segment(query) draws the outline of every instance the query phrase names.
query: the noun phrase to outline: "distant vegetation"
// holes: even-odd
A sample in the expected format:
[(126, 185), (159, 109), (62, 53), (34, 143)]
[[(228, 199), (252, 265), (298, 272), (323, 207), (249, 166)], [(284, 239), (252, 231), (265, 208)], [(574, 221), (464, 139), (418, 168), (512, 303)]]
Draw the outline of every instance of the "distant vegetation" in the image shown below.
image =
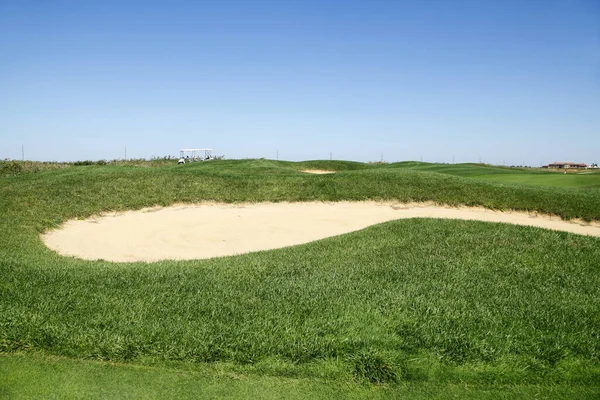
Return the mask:
[(168, 165), (175, 163), (177, 159), (167, 157), (161, 158), (116, 160), (85, 160), (70, 162), (58, 162), (50, 161), (50, 162), (10, 160), (0, 160), (0, 176), (12, 176), (27, 173), (36, 173), (42, 171), (51, 170), (76, 166), (88, 166), (95, 165), (99, 166), (112, 165), (121, 165), (144, 166), (154, 167)]

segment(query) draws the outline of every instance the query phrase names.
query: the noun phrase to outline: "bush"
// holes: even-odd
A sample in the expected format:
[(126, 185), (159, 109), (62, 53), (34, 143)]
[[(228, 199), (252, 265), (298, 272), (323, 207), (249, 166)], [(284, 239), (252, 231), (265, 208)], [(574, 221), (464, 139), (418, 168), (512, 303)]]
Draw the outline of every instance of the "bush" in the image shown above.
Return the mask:
[(83, 161), (76, 161), (72, 164), (75, 166), (86, 166), (93, 165), (96, 163), (93, 161), (89, 160), (85, 160)]
[(14, 160), (12, 161), (6, 161), (0, 162), (0, 176), (5, 176), (16, 175), (22, 172), (24, 168), (21, 162)]

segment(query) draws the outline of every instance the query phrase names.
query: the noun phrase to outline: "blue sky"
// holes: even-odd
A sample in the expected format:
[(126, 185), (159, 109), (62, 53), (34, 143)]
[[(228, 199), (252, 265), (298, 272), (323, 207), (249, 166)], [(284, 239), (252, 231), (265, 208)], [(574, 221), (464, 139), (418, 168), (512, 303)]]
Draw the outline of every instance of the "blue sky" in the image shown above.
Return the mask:
[(600, 162), (600, 0), (331, 0), (109, 1), (0, 0), (0, 158), (20, 159), (23, 145), (26, 159), (56, 161), (123, 158), (126, 146), (128, 158), (176, 155), (181, 147), (211, 147), (228, 158), (264, 157), (297, 160), (332, 158), (365, 161), (419, 160), (437, 162), (478, 162), (537, 165), (557, 161)]

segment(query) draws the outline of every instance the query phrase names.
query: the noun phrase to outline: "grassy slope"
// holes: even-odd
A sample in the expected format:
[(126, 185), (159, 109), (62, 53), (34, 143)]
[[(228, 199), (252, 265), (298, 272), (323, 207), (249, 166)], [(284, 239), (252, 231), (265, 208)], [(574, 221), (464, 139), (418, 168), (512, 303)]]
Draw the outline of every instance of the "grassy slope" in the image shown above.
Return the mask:
[[(160, 367), (169, 362), (222, 363), (245, 371), (258, 370), (260, 374), (302, 379), (326, 378), (330, 382), (366, 381), (407, 382), (417, 385), (440, 385), (471, 381), (472, 385), (503, 384), (530, 384), (593, 385), (600, 380), (598, 328), (600, 322), (598, 240), (531, 228), (458, 221), (414, 220), (390, 222), (355, 233), (287, 249), (205, 261), (118, 264), (61, 258), (42, 246), (36, 234), (69, 218), (84, 217), (103, 210), (124, 209), (186, 201), (256, 201), (368, 199), (429, 200), (551, 212), (562, 216), (600, 219), (600, 197), (595, 189), (575, 190), (507, 185), (401, 168), (337, 162), (288, 163), (265, 160), (243, 160), (154, 168), (130, 166), (78, 167), (0, 178), (0, 351), (37, 351), (76, 358), (121, 361)], [(345, 172), (327, 176), (305, 175), (297, 171), (306, 168), (333, 169)]]

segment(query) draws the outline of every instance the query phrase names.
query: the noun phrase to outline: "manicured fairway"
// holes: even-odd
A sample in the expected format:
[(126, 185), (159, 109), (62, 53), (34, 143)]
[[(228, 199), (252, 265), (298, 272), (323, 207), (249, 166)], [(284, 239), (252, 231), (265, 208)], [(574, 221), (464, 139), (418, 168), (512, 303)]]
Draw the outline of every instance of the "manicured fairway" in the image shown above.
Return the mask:
[(562, 170), (549, 170), (520, 168), (494, 167), (481, 164), (437, 164), (410, 162), (404, 162), (400, 163), (389, 164), (388, 168), (398, 168), (431, 172), (498, 182), (515, 183), (529, 185), (574, 188), (600, 188), (600, 170), (595, 169), (581, 170), (571, 170), (565, 175)]
[(474, 176), (475, 178), (480, 179), (502, 182), (516, 183), (530, 185), (561, 187), (576, 188), (600, 188), (600, 173), (582, 173), (584, 172), (575, 173), (571, 173), (565, 174), (558, 173), (536, 174), (505, 174), (483, 175)]
[[(126, 392), (132, 397), (193, 397), (204, 389), (207, 396), (252, 397), (336, 397), (506, 398), (542, 396), (549, 398), (596, 398), (600, 380), (600, 264), (599, 259), (600, 239), (535, 228), (467, 221), (416, 219), (388, 222), (356, 232), (290, 248), (206, 260), (118, 263), (61, 257), (43, 246), (38, 234), (73, 218), (84, 218), (99, 212), (203, 201), (229, 202), (375, 200), (422, 201), (535, 211), (588, 220), (600, 220), (600, 189), (566, 188), (503, 183), (389, 165), (331, 162), (288, 163), (265, 160), (211, 161), (188, 165), (92, 165), (6, 174), (0, 183), (0, 397), (119, 397)], [(312, 175), (299, 172), (304, 169), (337, 170), (336, 174)]]

